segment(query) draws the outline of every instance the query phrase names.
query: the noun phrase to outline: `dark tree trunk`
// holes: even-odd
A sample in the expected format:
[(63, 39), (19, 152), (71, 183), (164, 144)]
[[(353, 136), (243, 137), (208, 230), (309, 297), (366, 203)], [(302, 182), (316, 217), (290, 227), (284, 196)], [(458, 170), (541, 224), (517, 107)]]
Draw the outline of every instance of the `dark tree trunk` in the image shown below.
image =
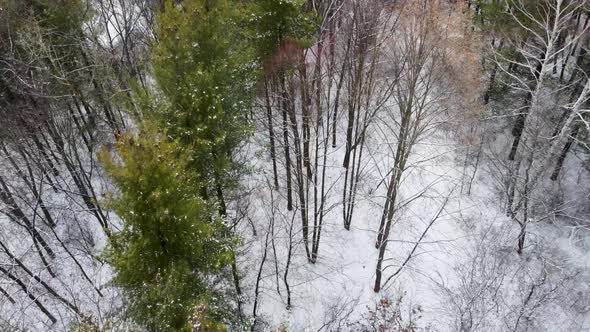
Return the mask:
[(522, 254), (524, 247), (526, 232), (526, 223), (521, 223), (520, 226), (520, 231), (518, 237), (518, 241), (517, 252), (520, 256)]
[(383, 262), (393, 221), (394, 214), (396, 209), (398, 190), (401, 181), (401, 177), (404, 170), (406, 162), (411, 150), (410, 135), (410, 124), (412, 107), (409, 103), (401, 113), (401, 117), (400, 131), (398, 137), (398, 143), (390, 181), (383, 214), (381, 220), (378, 236), (376, 243), (376, 247), (379, 251), (376, 269), (376, 277), (373, 291), (377, 292), (381, 289), (382, 269)]
[(4, 295), (8, 300), (11, 304), (16, 304), (16, 301), (14, 299), (4, 288), (0, 287), (0, 294)]
[(264, 83), (265, 85), (265, 95), (267, 114), (267, 118), (269, 134), (270, 148), (270, 152), (273, 169), (274, 185), (275, 189), (279, 189), (278, 174), (277, 169), (276, 156), (275, 139), (274, 128), (272, 118), (272, 108), (269, 95), (268, 89), (268, 83), (266, 79)]
[[(257, 312), (258, 304), (260, 289), (260, 283), (262, 276), (263, 268), (267, 258), (268, 245), (269, 235), (271, 233), (270, 228), (267, 232), (265, 240), (265, 244), (262, 258), (261, 263), (259, 267), (255, 285), (254, 294), (254, 300), (252, 312), (253, 321), (251, 327), (251, 331), (254, 332), (256, 327), (257, 321)], [(269, 228), (273, 226), (271, 224)]]
[(563, 166), (563, 164), (571, 147), (573, 144), (578, 134), (579, 128), (579, 126), (575, 126), (565, 145), (562, 151), (557, 160), (556, 166), (555, 167), (552, 173), (550, 178), (552, 181), (556, 181), (558, 177)]
[[(8, 248), (3, 244), (5, 243), (0, 242), (0, 246), (13, 262), (23, 270), (31, 277), (42, 286), (48, 293), (71, 309), (74, 312), (80, 316), (81, 314), (78, 308), (69, 301), (60, 295), (51, 287), (36, 274), (27, 268), (17, 257), (12, 254)], [(6, 270), (0, 270), (1, 271), (7, 273)]]
[[(9, 189), (7, 185), (2, 177), (0, 177), (0, 200), (8, 207), (8, 211), (7, 215), (13, 219), (17, 224), (23, 223), (25, 228), (31, 235), (34, 241), (38, 242), (52, 259), (55, 258), (55, 254), (41, 235), (35, 226), (23, 212), (17, 204)], [(41, 250), (38, 254), (42, 255)]]
[(303, 239), (307, 257), (311, 260), (311, 255), (309, 249), (309, 233), (308, 214), (305, 183), (304, 172), (301, 149), (301, 142), (298, 129), (298, 124), (293, 104), (289, 101), (288, 113), (291, 125), (291, 130), (293, 134), (296, 162), (295, 173), (297, 181), (297, 187), (300, 206), (300, 212), (302, 224), (302, 229)]
[(290, 286), (288, 282), (288, 275), (290, 267), (292, 257), (293, 241), (293, 226), (294, 220), (292, 219), (289, 225), (288, 243), (287, 262), (286, 260), (285, 270), (283, 276), (283, 281), (285, 285), (287, 293), (287, 305), (286, 307), (288, 311), (291, 307), (292, 303), (291, 302), (291, 291)]
[[(484, 95), (484, 105), (487, 105), (489, 102), (491, 97), (491, 93), (494, 87), (495, 83), (495, 81), (498, 69), (498, 64), (496, 63), (495, 62), (490, 75), (490, 78), (488, 86)], [(501, 49), (503, 46), (503, 40), (501, 40), (498, 49)], [(494, 39), (492, 42), (492, 47), (494, 47), (495, 41)]]
[(4, 273), (7, 277), (17, 283), (21, 289), (27, 296), (28, 298), (32, 300), (42, 313), (48, 317), (52, 324), (56, 324), (57, 320), (47, 309), (41, 302), (38, 297), (33, 294), (28, 288), (26, 284), (15, 275), (0, 265), (0, 272)]
[(282, 121), (285, 159), (286, 169), (286, 178), (287, 200), (287, 208), (289, 211), (293, 211), (292, 196), (292, 185), (290, 147), (289, 142), (288, 121), (287, 117), (288, 109), (288, 100), (289, 96), (286, 90), (285, 81), (283, 74), (281, 74), (280, 82), (281, 86)]
[[(301, 86), (301, 99), (302, 121), (302, 129), (303, 151), (303, 166), (306, 171), (306, 175), (308, 179), (312, 178), (310, 155), (309, 151), (310, 147), (310, 124), (309, 126), (310, 118), (310, 108), (311, 104), (310, 99), (310, 94), (308, 90), (307, 69), (304, 61), (302, 61), (299, 72), (300, 72), (301, 80), (300, 82)], [(289, 104), (294, 105), (294, 103), (292, 102)]]
[[(512, 161), (514, 160), (519, 147), (523, 131), (525, 126), (526, 120), (531, 104), (532, 98), (532, 94), (529, 92), (525, 98), (524, 106), (523, 111), (519, 113), (515, 122), (512, 130), (512, 134), (514, 137), (513, 143), (509, 154), (508, 159)], [(545, 53), (543, 53), (539, 62), (536, 67), (534, 72), (535, 82), (535, 86), (531, 87), (531, 91), (536, 90), (536, 82), (539, 78), (545, 61)]]
[(61, 137), (58, 134), (58, 130), (52, 123), (48, 123), (48, 132), (56, 147), (58, 152), (61, 156), (64, 164), (70, 173), (74, 182), (80, 193), (81, 198), (89, 210), (96, 218), (101, 225), (107, 236), (110, 237), (111, 233), (107, 220), (100, 207), (96, 202), (98, 201), (95, 195), (88, 191), (93, 189), (90, 185), (89, 189), (85, 184), (84, 177), (85, 175), (83, 170), (77, 170), (69, 155), (66, 153), (65, 144)]

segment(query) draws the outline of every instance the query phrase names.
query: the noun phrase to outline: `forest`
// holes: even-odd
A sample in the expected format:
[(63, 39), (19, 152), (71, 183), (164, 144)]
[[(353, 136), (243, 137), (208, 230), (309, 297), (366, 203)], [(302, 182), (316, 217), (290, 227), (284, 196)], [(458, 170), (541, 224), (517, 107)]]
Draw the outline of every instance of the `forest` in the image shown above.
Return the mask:
[(0, 332), (64, 331), (73, 332), (267, 332), (590, 331), (590, 0), (0, 0)]

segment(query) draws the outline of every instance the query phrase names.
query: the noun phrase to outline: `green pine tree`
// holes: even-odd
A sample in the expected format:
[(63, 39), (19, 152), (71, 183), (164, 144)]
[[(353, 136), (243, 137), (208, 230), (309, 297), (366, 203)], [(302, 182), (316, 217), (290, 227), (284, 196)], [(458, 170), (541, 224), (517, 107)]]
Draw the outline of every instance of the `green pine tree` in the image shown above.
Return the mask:
[[(151, 330), (164, 331), (189, 330), (195, 319), (215, 330), (222, 328), (215, 322), (233, 326), (232, 310), (227, 304), (231, 300), (212, 290), (211, 277), (225, 278), (230, 265), (237, 296), (240, 292), (233, 247), (237, 241), (224, 222), (226, 211), (224, 194), (237, 188), (241, 167), (233, 160), (236, 150), (249, 134), (249, 115), (262, 60), (276, 49), (282, 37), (297, 35), (300, 23), (285, 18), (298, 16), (301, 3), (264, 0), (258, 4), (224, 0), (186, 0), (181, 2), (167, 1), (163, 11), (158, 15), (156, 31), (158, 38), (153, 47), (154, 90), (136, 104), (141, 112), (139, 134), (120, 138), (117, 147), (118, 162), (107, 152), (103, 157), (106, 168), (121, 193), (111, 201), (113, 208), (124, 222), (124, 229), (111, 240), (107, 255), (116, 272), (115, 283), (123, 289), (128, 297), (130, 314), (135, 321)], [(272, 24), (273, 5), (281, 10), (281, 23), (277, 26)]]
[(290, 39), (296, 41), (303, 47), (310, 46), (314, 29), (317, 25), (316, 19), (319, 19), (311, 13), (305, 11), (304, 7), (307, 2), (302, 0), (254, 0), (252, 4), (253, 22), (253, 30), (257, 32), (255, 36), (255, 42), (257, 54), (260, 60), (263, 61), (274, 54), (282, 41)]
[[(205, 203), (199, 194), (198, 177), (189, 166), (190, 157), (183, 146), (159, 133), (153, 124), (145, 121), (139, 134), (122, 137), (117, 146), (117, 155), (120, 161), (106, 152), (102, 157), (106, 169), (119, 189), (121, 194), (112, 201), (112, 208), (124, 222), (124, 228), (112, 237), (106, 255), (116, 271), (115, 284), (122, 287), (129, 300), (129, 310), (132, 317), (140, 324), (153, 331), (191, 331), (191, 317), (201, 305), (215, 304), (217, 294), (211, 289), (210, 278), (227, 265), (230, 258), (227, 243), (216, 236), (222, 226), (220, 220), (211, 220)], [(220, 315), (212, 308), (212, 316)]]
[[(243, 24), (245, 8), (240, 2), (224, 1), (187, 0), (178, 5), (168, 0), (165, 11), (158, 17), (158, 29), (159, 43), (155, 45), (153, 62), (156, 81), (161, 93), (158, 103), (162, 106), (155, 115), (169, 136), (179, 140), (180, 144), (190, 145), (193, 159), (190, 166), (198, 171), (203, 181), (202, 196), (208, 200), (210, 192), (214, 192), (216, 197), (218, 191), (235, 186), (235, 179), (232, 175), (236, 167), (233, 163), (232, 154), (248, 133), (248, 119), (257, 69), (250, 41), (245, 35)], [(217, 197), (219, 204), (223, 204), (222, 197)]]
[[(124, 221), (125, 229), (112, 239), (108, 255), (116, 271), (115, 283), (124, 289), (130, 301), (130, 312), (134, 320), (152, 330), (172, 331), (189, 329), (195, 314), (200, 324), (215, 322), (232, 323), (231, 311), (221, 293), (212, 291), (211, 277), (225, 276), (225, 268), (234, 263), (233, 238), (223, 222), (225, 212), (223, 191), (237, 184), (232, 154), (247, 134), (246, 115), (251, 101), (257, 66), (247, 38), (241, 38), (242, 11), (240, 4), (223, 1), (186, 0), (178, 4), (168, 1), (163, 12), (158, 15), (157, 24), (158, 42), (154, 44), (153, 61), (155, 83), (154, 92), (141, 102), (142, 124), (137, 137), (121, 138), (117, 150), (122, 162), (118, 164), (104, 156), (106, 167), (122, 194), (113, 201), (113, 208)], [(204, 304), (208, 310), (199, 310)]]

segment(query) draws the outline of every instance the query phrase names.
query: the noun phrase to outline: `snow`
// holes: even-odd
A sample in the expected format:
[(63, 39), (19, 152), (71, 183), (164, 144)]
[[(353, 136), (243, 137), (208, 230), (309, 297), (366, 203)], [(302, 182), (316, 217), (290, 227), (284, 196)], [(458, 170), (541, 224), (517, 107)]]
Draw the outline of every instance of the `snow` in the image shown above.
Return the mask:
[[(359, 320), (374, 303), (385, 297), (404, 297), (402, 313), (408, 313), (412, 307), (419, 306), (423, 309), (418, 326), (438, 331), (455, 331), (459, 329), (460, 319), (454, 302), (461, 302), (461, 297), (480, 293), (479, 323), (472, 325), (475, 331), (494, 331), (508, 329), (518, 318), (512, 316), (525, 297), (529, 278), (522, 271), (534, 271), (538, 262), (549, 262), (560, 266), (549, 276), (558, 284), (561, 276), (578, 269), (581, 273), (571, 287), (577, 287), (588, 296), (588, 286), (579, 281), (588, 279), (589, 253), (575, 244), (562, 226), (541, 223), (530, 225), (525, 252), (521, 258), (516, 252), (517, 225), (501, 209), (503, 204), (486, 160), (478, 169), (470, 193), (462, 187), (474, 170), (471, 165), (463, 174), (464, 147), (456, 143), (451, 132), (439, 128), (417, 145), (412, 157), (412, 166), (405, 174), (401, 191), (406, 200), (423, 191), (425, 195), (413, 201), (397, 214), (386, 257), (387, 264), (384, 280), (404, 261), (416, 241), (440, 208), (445, 196), (450, 195), (447, 205), (400, 274), (378, 294), (372, 291), (378, 250), (374, 247), (386, 186), (375, 188), (385, 173), (391, 158), (385, 138), (374, 135), (366, 145), (369, 151), (350, 232), (345, 230), (342, 223), (341, 195), (344, 170), (342, 166), (344, 134), (340, 132), (338, 138), (340, 145), (328, 157), (329, 181), (335, 185), (330, 194), (330, 204), (336, 205), (325, 217), (318, 261), (314, 264), (308, 263), (303, 246), (299, 216), (286, 211), (284, 186), (279, 190), (280, 198), (277, 209), (283, 213), (282, 233), (276, 236), (279, 275), (284, 273), (287, 235), (284, 228), (292, 219), (296, 230), (293, 262), (289, 272), (289, 282), (292, 289), (292, 307), (287, 309), (284, 285), (280, 277), (281, 296), (277, 291), (275, 264), (270, 251), (264, 267), (258, 315), (267, 322), (265, 332), (286, 323), (290, 331), (325, 331), (346, 330), (345, 325), (326, 325), (337, 311), (348, 322)], [(273, 175), (270, 160), (263, 158), (256, 161), (254, 167), (259, 170), (247, 184), (255, 189), (251, 199), (259, 235), (253, 238), (251, 226), (244, 226), (241, 233), (249, 248), (239, 262), (239, 270), (245, 274), (246, 289), (252, 289), (261, 260), (270, 203), (267, 182)], [(529, 328), (548, 331), (579, 331), (590, 327), (587, 313), (573, 314), (562, 296), (533, 312)], [(467, 285), (467, 268), (482, 270), (477, 277), (495, 280), (484, 287), (485, 280), (472, 279)], [(259, 135), (252, 141), (263, 157), (267, 137)], [(482, 247), (486, 247), (486, 259), (477, 260)], [(588, 242), (588, 234), (584, 233), (578, 241)]]

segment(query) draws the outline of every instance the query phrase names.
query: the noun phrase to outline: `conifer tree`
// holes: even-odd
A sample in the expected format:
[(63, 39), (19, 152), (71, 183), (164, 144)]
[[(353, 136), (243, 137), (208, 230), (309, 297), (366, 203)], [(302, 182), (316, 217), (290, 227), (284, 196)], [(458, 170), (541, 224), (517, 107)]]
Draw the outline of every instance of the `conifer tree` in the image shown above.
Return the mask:
[(204, 199), (209, 200), (209, 192), (213, 192), (220, 207), (220, 212), (224, 213), (222, 190), (234, 184), (230, 173), (235, 165), (232, 164), (232, 153), (247, 133), (247, 120), (254, 81), (256, 67), (250, 45), (241, 31), (241, 4), (222, 0), (217, 1), (187, 0), (176, 6), (168, 0), (165, 11), (159, 16), (157, 32), (160, 41), (154, 48), (154, 56), (153, 63), (157, 84), (162, 93), (159, 101), (162, 106), (156, 116), (170, 137), (178, 139), (180, 144), (191, 145), (193, 159), (190, 166), (197, 170), (203, 181), (202, 195)]
[[(226, 200), (227, 192), (236, 188), (241, 167), (234, 162), (234, 152), (248, 134), (248, 118), (257, 66), (245, 21), (247, 6), (241, 3), (222, 0), (216, 1), (188, 0), (176, 5), (168, 0), (164, 12), (159, 15), (157, 31), (159, 42), (154, 48), (154, 69), (156, 81), (161, 94), (158, 102), (160, 106), (155, 116), (168, 135), (190, 150), (191, 160), (188, 166), (197, 172), (200, 180), (200, 194), (210, 208), (211, 218), (225, 217), (227, 213)], [(235, 250), (231, 250), (231, 272), (238, 305), (238, 315), (241, 316), (241, 291), (239, 273), (235, 259)], [(233, 236), (228, 226), (220, 235), (228, 239)]]
[(289, 39), (295, 41), (304, 47), (309, 45), (312, 32), (314, 28), (314, 21), (315, 17), (310, 13), (304, 12), (305, 1), (297, 0), (284, 1), (268, 0), (254, 0), (251, 10), (255, 17), (255, 28), (258, 33), (256, 36), (256, 51), (258, 56), (261, 61), (267, 60), (276, 54), (281, 42)]
[[(103, 157), (106, 168), (120, 191), (119, 197), (113, 201), (113, 209), (124, 222), (124, 228), (112, 237), (107, 255), (116, 272), (115, 284), (122, 287), (129, 300), (129, 312), (137, 322), (154, 331), (190, 331), (190, 319), (201, 306), (216, 302), (218, 294), (214, 294), (210, 278), (227, 265), (230, 259), (227, 243), (216, 236), (222, 226), (220, 220), (210, 220), (206, 202), (200, 197), (198, 177), (189, 165), (191, 160), (188, 151), (182, 145), (168, 139), (148, 122), (144, 122), (139, 134), (126, 136), (120, 139), (117, 148), (120, 163), (106, 153)], [(222, 314), (211, 310), (213, 316)]]
[(204, 312), (219, 322), (229, 323), (232, 310), (223, 304), (231, 301), (213, 292), (212, 277), (224, 281), (225, 267), (231, 266), (239, 310), (240, 296), (239, 276), (235, 262), (233, 235), (224, 221), (226, 210), (224, 192), (235, 188), (238, 179), (235, 175), (238, 168), (231, 159), (235, 150), (247, 134), (247, 116), (256, 69), (249, 42), (241, 33), (243, 5), (226, 1), (187, 0), (177, 4), (169, 0), (157, 19), (157, 40), (153, 49), (154, 86), (152, 92), (140, 107), (140, 126), (138, 137), (126, 137), (119, 142), (118, 151), (123, 163), (119, 166), (107, 157), (107, 169), (122, 192), (112, 205), (125, 224), (124, 231), (113, 238), (109, 255), (117, 273), (116, 281), (126, 292), (130, 300), (131, 315), (138, 322), (153, 330), (187, 330), (196, 307), (210, 303), (216, 304)]

